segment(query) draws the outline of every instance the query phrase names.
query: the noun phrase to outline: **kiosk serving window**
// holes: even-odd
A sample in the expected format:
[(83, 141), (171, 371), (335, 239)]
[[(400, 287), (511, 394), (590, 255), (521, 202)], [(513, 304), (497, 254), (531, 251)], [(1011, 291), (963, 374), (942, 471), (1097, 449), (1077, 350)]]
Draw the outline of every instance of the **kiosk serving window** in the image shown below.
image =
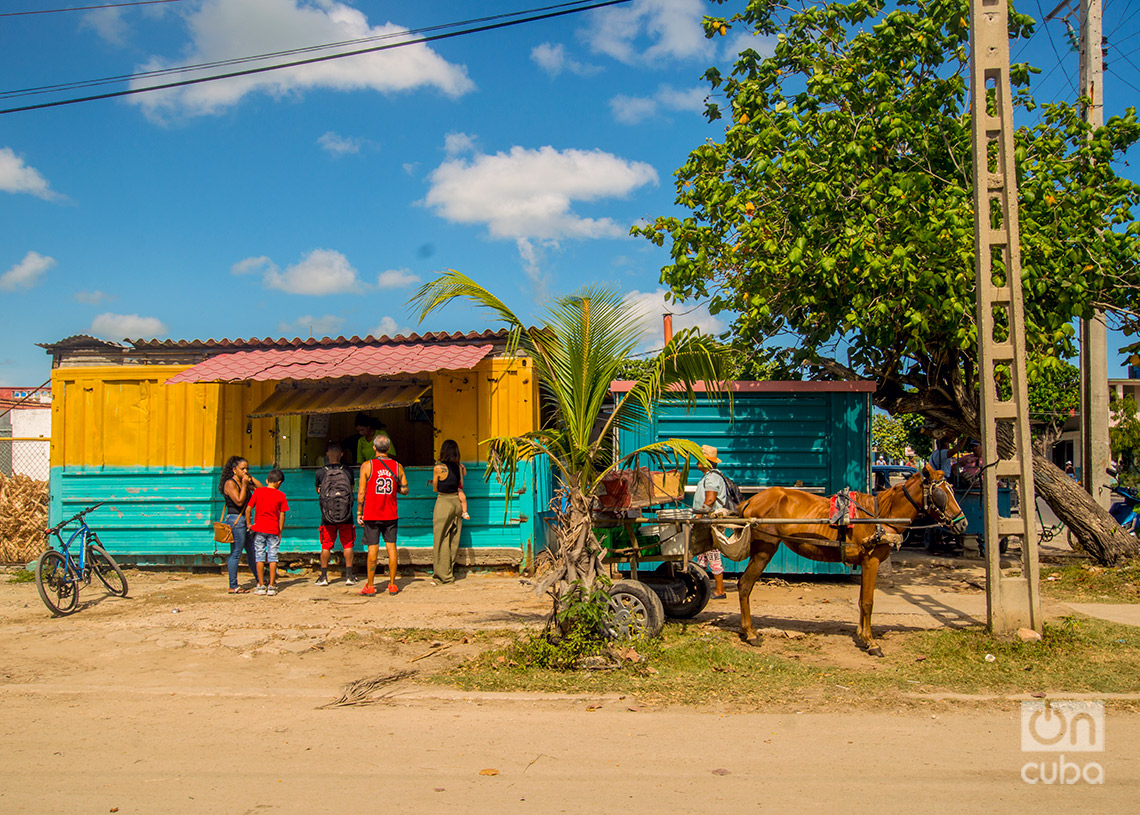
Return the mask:
[(389, 435), (393, 442), (395, 458), (407, 467), (430, 466), (434, 461), (434, 435), (431, 385), (426, 382), (410, 379), (365, 381), (358, 377), (350, 383), (310, 382), (282, 382), (271, 396), (249, 413), (249, 418), (276, 417), (276, 460), (283, 468), (318, 467), (324, 464), (328, 442), (336, 441), (349, 452), (345, 459), (355, 463), (360, 427), (373, 427)]

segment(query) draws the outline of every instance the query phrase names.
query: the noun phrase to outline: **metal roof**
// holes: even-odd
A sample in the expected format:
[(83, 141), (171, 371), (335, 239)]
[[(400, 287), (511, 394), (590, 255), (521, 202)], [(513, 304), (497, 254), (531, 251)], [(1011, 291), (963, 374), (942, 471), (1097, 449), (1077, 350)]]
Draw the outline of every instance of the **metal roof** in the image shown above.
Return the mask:
[(441, 370), (465, 370), (473, 367), (493, 350), (491, 344), (390, 344), (379, 345), (321, 346), (283, 349), (271, 348), (216, 354), (167, 380), (167, 384), (206, 382), (272, 381), (279, 380), (319, 380), (363, 376), (389, 376), (430, 372)]
[(509, 334), (505, 329), (489, 330), (479, 332), (430, 332), (422, 334), (413, 333), (408, 335), (352, 337), (294, 338), (237, 338), (176, 340), (168, 339), (125, 339), (122, 344), (104, 340), (87, 335), (76, 335), (51, 343), (38, 343), (48, 351), (80, 348), (104, 348), (150, 350), (162, 350), (166, 349), (216, 351), (269, 348), (335, 347), (369, 345), (394, 345), (416, 343), (467, 342), (502, 340)]

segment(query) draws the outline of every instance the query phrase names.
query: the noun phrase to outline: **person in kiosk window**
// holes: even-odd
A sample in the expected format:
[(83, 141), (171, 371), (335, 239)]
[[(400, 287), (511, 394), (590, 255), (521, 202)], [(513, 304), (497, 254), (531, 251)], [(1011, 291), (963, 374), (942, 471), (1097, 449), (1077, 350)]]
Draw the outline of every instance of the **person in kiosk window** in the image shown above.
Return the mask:
[[(701, 445), (701, 452), (708, 461), (710, 465), (697, 464), (703, 475), (696, 487), (693, 502), (694, 513), (707, 514), (719, 509), (726, 510), (727, 484), (724, 477), (716, 467), (720, 462), (717, 448), (707, 445)], [(712, 599), (725, 599), (726, 595), (724, 586), (723, 567), (721, 552), (714, 548), (696, 557), (697, 563), (713, 572), (715, 583), (715, 592)]]
[(372, 441), (376, 457), (361, 463), (357, 502), (357, 524), (363, 528), (363, 539), (367, 549), (367, 583), (360, 593), (368, 597), (377, 593), (374, 584), (380, 538), (384, 539), (389, 561), (389, 594), (396, 594), (399, 590), (396, 584), (397, 556), (398, 495), (407, 495), (409, 491), (406, 475), (401, 465), (389, 456), (390, 440), (387, 435), (377, 434)]

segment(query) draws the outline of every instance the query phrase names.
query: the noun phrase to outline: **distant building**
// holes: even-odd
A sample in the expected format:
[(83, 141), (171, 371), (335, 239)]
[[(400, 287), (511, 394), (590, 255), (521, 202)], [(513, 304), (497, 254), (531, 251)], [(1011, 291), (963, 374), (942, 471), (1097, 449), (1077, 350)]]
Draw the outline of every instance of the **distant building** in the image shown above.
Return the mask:
[(43, 481), (48, 481), (50, 470), (51, 397), (50, 387), (0, 387), (0, 472), (6, 475), (24, 475)]

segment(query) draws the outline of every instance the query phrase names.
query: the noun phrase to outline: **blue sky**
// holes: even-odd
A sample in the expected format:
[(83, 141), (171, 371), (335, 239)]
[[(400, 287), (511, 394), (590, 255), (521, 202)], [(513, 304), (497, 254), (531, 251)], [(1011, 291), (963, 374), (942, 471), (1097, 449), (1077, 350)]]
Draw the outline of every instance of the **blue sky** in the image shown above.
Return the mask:
[[(741, 31), (707, 42), (699, 26), (702, 15), (735, 10), (697, 0), (637, 0), (612, 8), (364, 56), (163, 92), (0, 116), (0, 384), (36, 385), (48, 378), (48, 357), (33, 344), (84, 332), (112, 339), (356, 335), (410, 331), (483, 329), (487, 319), (455, 304), (417, 325), (405, 307), (409, 292), (444, 268), (458, 268), (499, 293), (523, 316), (536, 314), (544, 298), (594, 282), (615, 284), (655, 315), (664, 309), (658, 275), (668, 253), (628, 234), (631, 223), (673, 211), (672, 175), (691, 149), (722, 131), (701, 116), (708, 87), (699, 77), (710, 64), (726, 68), (744, 42), (762, 52), (772, 45)], [(182, 0), (167, 3), (76, 13), (1, 17), (0, 91), (246, 56), (402, 31), (535, 7), (519, 0), (386, 2), (382, 0)], [(1105, 28), (1125, 59), (1113, 59), (1107, 79), (1106, 116), (1137, 102), (1140, 18), (1131, 18), (1137, 0), (1108, 0)], [(1022, 56), (1044, 68), (1038, 98), (1075, 98), (1076, 55), (1068, 51), (1062, 25), (1054, 23), (1036, 34)], [(0, 12), (89, 4), (72, 0), (0, 0)], [(727, 323), (695, 308), (678, 322), (721, 331)]]

